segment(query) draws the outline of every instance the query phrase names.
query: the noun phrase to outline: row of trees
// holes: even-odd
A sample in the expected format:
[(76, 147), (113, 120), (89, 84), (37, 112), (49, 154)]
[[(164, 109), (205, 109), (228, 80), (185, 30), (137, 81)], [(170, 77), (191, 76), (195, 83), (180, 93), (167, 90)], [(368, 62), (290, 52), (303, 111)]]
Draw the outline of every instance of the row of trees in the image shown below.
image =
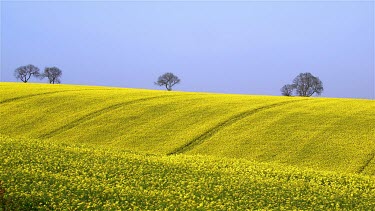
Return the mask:
[[(62, 76), (62, 72), (59, 68), (55, 67), (47, 67), (45, 68), (43, 73), (40, 73), (40, 69), (37, 67), (31, 64), (25, 66), (21, 66), (16, 69), (14, 73), (15, 77), (25, 83), (27, 83), (31, 77), (33, 77), (41, 79), (48, 78), (48, 79), (51, 84), (60, 83), (61, 83), (60, 77)], [(165, 86), (168, 91), (171, 91), (173, 86), (179, 83), (180, 83), (181, 80), (176, 76), (172, 73), (168, 72), (160, 76), (155, 84), (161, 86)]]
[(40, 69), (37, 67), (33, 65), (29, 64), (30, 65), (22, 66), (17, 68), (14, 73), (16, 78), (24, 82), (25, 83), (27, 83), (31, 77), (33, 77), (41, 79), (48, 78), (49, 82), (49, 83), (53, 84), (57, 83), (61, 83), (60, 77), (62, 76), (62, 72), (59, 68), (55, 67), (47, 67), (45, 68), (43, 73), (40, 73)]
[(323, 84), (321, 80), (319, 78), (314, 76), (310, 73), (306, 72), (307, 73), (301, 73), (294, 79), (292, 84), (288, 84), (283, 86), (281, 90), (282, 95), (287, 96), (293, 96), (293, 92), (294, 93), (298, 96), (309, 97), (313, 95), (313, 94), (320, 95), (321, 95), (324, 89), (323, 88)]
[[(308, 73), (301, 73), (294, 79), (292, 84), (284, 85), (281, 89), (281, 94), (285, 96), (293, 96), (293, 92), (298, 96), (309, 97), (315, 94), (320, 96), (323, 91), (323, 85), (322, 81), (318, 78), (307, 72)], [(60, 79), (62, 72), (59, 68), (55, 67), (46, 67), (43, 73), (39, 72), (39, 68), (34, 66), (30, 64), (31, 65), (21, 66), (15, 70), (15, 78), (19, 79), (25, 83), (33, 76), (41, 79), (48, 78), (49, 82), (53, 84), (57, 83), (61, 83)], [(177, 76), (172, 73), (168, 72), (158, 77), (160, 78), (154, 84), (160, 86), (164, 86), (168, 91), (172, 91), (173, 86), (180, 83), (181, 81)]]

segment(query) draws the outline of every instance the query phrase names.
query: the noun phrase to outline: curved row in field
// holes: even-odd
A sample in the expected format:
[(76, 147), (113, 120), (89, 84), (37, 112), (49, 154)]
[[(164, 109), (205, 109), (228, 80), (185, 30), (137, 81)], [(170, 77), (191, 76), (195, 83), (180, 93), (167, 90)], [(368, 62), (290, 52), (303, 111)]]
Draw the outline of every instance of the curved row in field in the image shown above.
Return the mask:
[(276, 163), (327, 170), (375, 175), (375, 131), (374, 127), (375, 117), (375, 102), (370, 100), (310, 98), (258, 96), (199, 93), (155, 91), (148, 90), (85, 86), (5, 83), (0, 83), (0, 109), (2, 120), (0, 124), (0, 133), (14, 137), (27, 137), (64, 142), (92, 144), (96, 146), (116, 148), (138, 152), (169, 155), (185, 153), (193, 155), (198, 154), (237, 158)]

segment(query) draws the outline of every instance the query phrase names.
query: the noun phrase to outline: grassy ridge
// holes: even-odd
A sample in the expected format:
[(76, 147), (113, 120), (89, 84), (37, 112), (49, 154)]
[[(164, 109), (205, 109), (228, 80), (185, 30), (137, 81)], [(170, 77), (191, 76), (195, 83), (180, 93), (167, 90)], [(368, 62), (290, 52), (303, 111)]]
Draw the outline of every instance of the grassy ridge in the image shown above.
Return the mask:
[(0, 110), (2, 118), (0, 125), (1, 133), (14, 137), (28, 137), (40, 139), (47, 139), (69, 143), (81, 143), (92, 144), (96, 147), (110, 147), (155, 154), (196, 154), (235, 158), (245, 158), (251, 160), (272, 162), (310, 168), (351, 173), (375, 174), (375, 132), (373, 123), (375, 122), (375, 102), (371, 100), (310, 98), (257, 96), (198, 93), (172, 92), (85, 86), (6, 83), (0, 83)]
[(162, 210), (166, 209), (197, 210), (244, 210), (248, 209), (307, 210), (375, 210), (375, 177), (304, 170), (272, 164), (265, 164), (239, 159), (230, 159), (205, 156), (176, 155), (170, 156), (136, 154), (117, 149), (96, 148), (91, 145), (71, 144), (58, 143), (52, 140), (14, 139), (4, 136), (0, 136), (0, 181), (4, 181), (3, 187), (7, 194), (0, 198), (0, 202), (11, 210), (97, 210)]

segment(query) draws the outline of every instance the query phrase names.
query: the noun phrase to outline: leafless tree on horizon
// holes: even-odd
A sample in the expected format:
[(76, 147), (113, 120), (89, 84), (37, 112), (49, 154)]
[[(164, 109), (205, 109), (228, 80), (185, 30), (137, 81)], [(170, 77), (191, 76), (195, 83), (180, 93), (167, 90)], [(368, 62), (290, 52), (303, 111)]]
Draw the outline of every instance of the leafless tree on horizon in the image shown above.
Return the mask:
[(28, 65), (19, 67), (15, 70), (14, 74), (17, 79), (19, 79), (25, 83), (27, 83), (31, 76), (39, 77), (40, 75), (39, 70), (40, 72), (39, 68), (31, 64)]
[(55, 67), (46, 67), (43, 74), (41, 74), (41, 78), (48, 78), (49, 82), (50, 83), (52, 84), (59, 83), (57, 84), (61, 83), (60, 77), (62, 76), (62, 72), (59, 68)]
[(181, 80), (176, 76), (172, 73), (168, 72), (160, 76), (155, 84), (159, 86), (165, 86), (165, 88), (169, 91), (171, 91), (173, 86), (179, 83), (180, 83)]

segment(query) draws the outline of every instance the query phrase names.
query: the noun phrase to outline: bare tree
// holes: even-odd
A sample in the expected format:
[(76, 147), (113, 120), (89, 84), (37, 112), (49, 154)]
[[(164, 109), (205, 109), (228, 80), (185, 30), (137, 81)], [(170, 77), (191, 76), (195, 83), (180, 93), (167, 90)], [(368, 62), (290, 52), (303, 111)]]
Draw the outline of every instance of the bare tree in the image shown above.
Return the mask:
[(283, 96), (292, 96), (294, 88), (295, 88), (293, 85), (289, 84), (285, 85), (280, 89), (282, 90), (280, 90)]
[(180, 79), (172, 73), (168, 72), (160, 76), (155, 84), (159, 86), (165, 86), (165, 88), (169, 91), (171, 91), (173, 86), (179, 83), (180, 83)]
[(48, 78), (49, 82), (49, 83), (53, 84), (57, 83), (61, 83), (60, 78), (62, 76), (62, 72), (59, 68), (55, 67), (46, 67), (43, 74), (42, 73), (41, 78)]
[(291, 84), (295, 87), (297, 95), (307, 97), (313, 96), (311, 95), (315, 94), (320, 95), (323, 91), (323, 84), (318, 77), (313, 76), (312, 74), (307, 72), (308, 73), (301, 73), (293, 80), (293, 84)]
[(39, 72), (39, 68), (33, 65), (29, 64), (29, 65), (19, 67), (15, 70), (14, 74), (17, 79), (19, 79), (25, 83), (27, 83), (31, 76), (39, 77), (40, 73)]

